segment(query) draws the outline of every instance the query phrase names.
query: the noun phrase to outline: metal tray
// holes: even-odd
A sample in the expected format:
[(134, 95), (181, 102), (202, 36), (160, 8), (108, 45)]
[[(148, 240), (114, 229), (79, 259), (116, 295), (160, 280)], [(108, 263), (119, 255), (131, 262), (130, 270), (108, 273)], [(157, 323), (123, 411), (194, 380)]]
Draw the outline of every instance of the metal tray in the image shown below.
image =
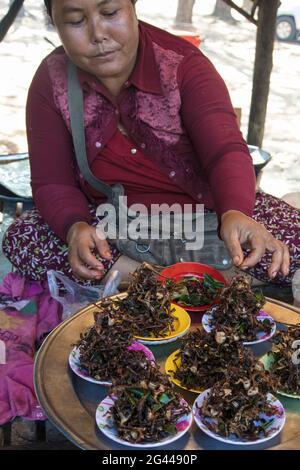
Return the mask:
[[(41, 405), (50, 421), (71, 441), (81, 449), (96, 450), (130, 449), (129, 447), (120, 445), (106, 438), (96, 427), (95, 414), (97, 406), (108, 393), (108, 388), (91, 383), (77, 377), (69, 368), (68, 359), (72, 346), (79, 338), (80, 333), (93, 324), (93, 312), (96, 308), (92, 305), (87, 307), (57, 327), (45, 340), (36, 357), (34, 377), (36, 394)], [(300, 449), (300, 400), (279, 396), (286, 410), (287, 418), (283, 431), (273, 439), (263, 444), (242, 447), (248, 449)], [(242, 448), (239, 446), (224, 444), (209, 437), (199, 430), (194, 422), (188, 433), (176, 442), (157, 448), (164, 450), (238, 449)], [(300, 320), (300, 309), (269, 298), (264, 308), (279, 323), (297, 324)], [(173, 343), (151, 347), (162, 370), (166, 357), (179, 347), (179, 340)], [(270, 349), (270, 343), (266, 342), (253, 349), (256, 355), (260, 356)], [(178, 389), (191, 405), (198, 395)], [(193, 313), (192, 318), (198, 318)], [(192, 327), (198, 326), (195, 322)]]

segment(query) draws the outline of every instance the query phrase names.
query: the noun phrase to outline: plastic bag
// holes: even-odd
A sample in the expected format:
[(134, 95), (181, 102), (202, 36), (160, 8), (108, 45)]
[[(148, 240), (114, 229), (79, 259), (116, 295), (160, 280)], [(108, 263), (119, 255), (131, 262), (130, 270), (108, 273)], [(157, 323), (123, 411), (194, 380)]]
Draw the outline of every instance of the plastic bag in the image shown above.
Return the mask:
[[(62, 319), (64, 320), (89, 304), (98, 301), (103, 298), (118, 293), (118, 287), (121, 281), (121, 275), (119, 271), (114, 271), (110, 274), (109, 274), (105, 285), (98, 285), (100, 287), (82, 286), (71, 280), (61, 273), (53, 270), (47, 271), (48, 283), (51, 297), (58, 301), (63, 307), (63, 312)], [(60, 292), (61, 287), (67, 292), (61, 297)]]
[(292, 280), (292, 288), (294, 300), (294, 304), (296, 307), (300, 307), (300, 269), (298, 269), (295, 273)]

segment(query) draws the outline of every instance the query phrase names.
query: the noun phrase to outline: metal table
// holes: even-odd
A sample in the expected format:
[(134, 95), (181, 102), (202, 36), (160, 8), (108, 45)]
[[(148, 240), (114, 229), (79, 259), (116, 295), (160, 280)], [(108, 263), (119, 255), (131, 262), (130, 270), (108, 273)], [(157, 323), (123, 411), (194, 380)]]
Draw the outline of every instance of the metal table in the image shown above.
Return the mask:
[[(35, 365), (35, 388), (38, 399), (48, 418), (69, 440), (82, 449), (95, 450), (125, 450), (131, 448), (116, 443), (105, 437), (97, 428), (95, 420), (95, 412), (98, 404), (108, 393), (108, 388), (88, 382), (76, 376), (68, 366), (68, 357), (73, 345), (79, 338), (79, 334), (93, 324), (93, 312), (96, 308), (92, 305), (82, 310), (75, 315), (58, 326), (45, 340), (37, 355)], [(259, 445), (241, 446), (245, 449), (300, 449), (300, 400), (278, 395), (286, 410), (287, 416), (286, 424), (282, 432), (271, 440)], [(173, 443), (157, 448), (161, 450), (242, 449), (238, 446), (225, 444), (211, 438), (198, 429), (194, 422), (188, 433)], [(297, 324), (300, 319), (300, 309), (269, 298), (263, 309), (271, 314), (278, 324), (282, 323)], [(162, 369), (167, 356), (180, 347), (178, 341), (164, 345), (150, 347)], [(270, 349), (270, 343), (259, 344), (254, 351), (256, 355), (260, 356)], [(198, 395), (178, 388), (181, 393), (191, 405)], [(196, 314), (192, 314), (192, 320), (196, 318)], [(196, 322), (192, 327), (198, 326)]]

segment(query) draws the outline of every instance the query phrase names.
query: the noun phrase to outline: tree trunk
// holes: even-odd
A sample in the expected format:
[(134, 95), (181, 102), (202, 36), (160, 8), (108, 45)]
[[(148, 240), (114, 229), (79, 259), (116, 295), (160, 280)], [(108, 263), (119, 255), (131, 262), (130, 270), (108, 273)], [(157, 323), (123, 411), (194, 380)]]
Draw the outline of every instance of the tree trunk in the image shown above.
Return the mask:
[(217, 0), (215, 6), (214, 13), (213, 11), (213, 16), (215, 16), (225, 21), (235, 22), (235, 21), (231, 14), (231, 8), (222, 0)]
[(251, 11), (253, 5), (253, 1), (251, 0), (243, 0), (243, 3), (242, 8), (248, 12), (252, 12)]
[(247, 140), (248, 144), (256, 145), (260, 147), (262, 146), (267, 108), (270, 85), (270, 79), (273, 66), (273, 60), (274, 40), (275, 36), (277, 11), (280, 4), (280, 0), (263, 0), (260, 4), (258, 12), (258, 21), (256, 41), (256, 47), (254, 71), (252, 95), (249, 122), (248, 135)]
[(195, 2), (195, 0), (178, 0), (177, 12), (175, 20), (175, 25), (178, 26), (190, 24), (192, 24), (193, 9)]
[(17, 16), (23, 5), (24, 1), (25, 0), (15, 0), (10, 3), (9, 9), (6, 15), (1, 19), (0, 24), (0, 42), (3, 40), (9, 29), (14, 22)]

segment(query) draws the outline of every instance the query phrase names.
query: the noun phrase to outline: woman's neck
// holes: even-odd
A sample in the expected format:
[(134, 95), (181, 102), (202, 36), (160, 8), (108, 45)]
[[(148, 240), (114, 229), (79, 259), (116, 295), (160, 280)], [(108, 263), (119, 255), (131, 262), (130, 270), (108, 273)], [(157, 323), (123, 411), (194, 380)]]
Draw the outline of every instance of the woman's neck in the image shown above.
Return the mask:
[(127, 78), (123, 79), (121, 79), (118, 77), (114, 78), (104, 79), (102, 78), (100, 81), (109, 92), (112, 96), (117, 97), (120, 93), (122, 89), (125, 82), (126, 82)]
[(105, 87), (110, 93), (112, 96), (117, 97), (120, 93), (125, 83), (130, 77), (134, 69), (136, 61), (137, 55), (136, 53), (131, 63), (129, 63), (127, 69), (122, 72), (122, 74), (114, 76), (108, 77), (97, 77), (98, 79)]

